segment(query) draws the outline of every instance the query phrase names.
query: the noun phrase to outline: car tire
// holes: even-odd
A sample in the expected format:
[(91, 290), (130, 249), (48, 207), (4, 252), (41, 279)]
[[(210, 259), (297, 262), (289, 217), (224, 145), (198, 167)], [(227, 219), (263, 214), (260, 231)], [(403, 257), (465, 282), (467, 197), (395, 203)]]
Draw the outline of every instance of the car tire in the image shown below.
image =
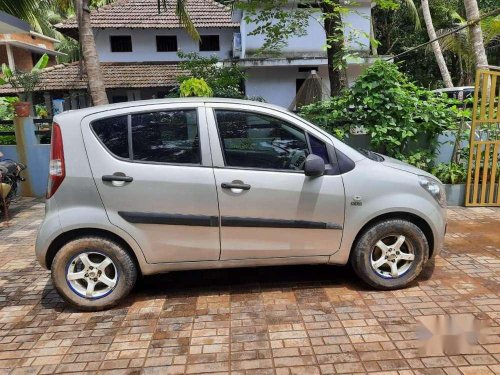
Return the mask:
[(126, 296), (127, 296), (134, 286), (137, 279), (138, 269), (134, 260), (124, 247), (109, 239), (99, 237), (89, 236), (75, 239), (65, 244), (57, 253), (53, 260), (51, 268), (52, 280), (57, 291), (66, 302), (80, 310), (89, 311), (98, 311), (107, 309), (115, 305)]
[(350, 260), (354, 270), (361, 279), (372, 287), (383, 290), (391, 290), (405, 287), (413, 281), (421, 272), (429, 257), (429, 246), (426, 236), (419, 227), (408, 221), (400, 219), (390, 219), (373, 224), (363, 232), (355, 242)]

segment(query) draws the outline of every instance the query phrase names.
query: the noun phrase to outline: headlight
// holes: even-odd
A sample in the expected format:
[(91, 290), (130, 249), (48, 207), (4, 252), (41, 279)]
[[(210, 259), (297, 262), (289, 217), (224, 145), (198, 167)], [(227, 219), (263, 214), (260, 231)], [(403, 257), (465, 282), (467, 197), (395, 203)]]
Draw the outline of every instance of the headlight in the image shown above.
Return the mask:
[(438, 202), (441, 207), (446, 207), (446, 195), (444, 187), (440, 182), (431, 178), (423, 176), (419, 176), (419, 182), (422, 187), (430, 194), (434, 197), (434, 199)]

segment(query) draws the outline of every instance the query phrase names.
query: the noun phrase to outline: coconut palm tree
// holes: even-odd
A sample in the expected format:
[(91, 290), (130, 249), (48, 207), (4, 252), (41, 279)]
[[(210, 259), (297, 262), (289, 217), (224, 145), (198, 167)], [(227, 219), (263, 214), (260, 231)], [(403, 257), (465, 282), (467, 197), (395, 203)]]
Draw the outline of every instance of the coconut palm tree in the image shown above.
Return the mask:
[(96, 48), (94, 36), (91, 25), (90, 14), (90, 7), (89, 0), (74, 0), (74, 6), (76, 13), (80, 43), (84, 66), (86, 71), (88, 88), (93, 104), (98, 105), (108, 104), (108, 100), (103, 77)]
[(480, 17), (477, 1), (475, 0), (464, 0), (465, 9), (466, 15), (468, 22), (475, 22), (471, 25), (470, 30), (473, 49), (475, 57), (476, 67), (489, 65), (488, 64), (483, 38), (483, 35), (480, 22), (477, 22)]
[[(434, 41), (431, 45), (435, 56), (436, 61), (438, 65), (445, 87), (449, 88), (453, 87), (453, 83), (445, 61), (443, 55), (440, 45), (438, 41)], [(430, 41), (436, 39), (437, 37), (433, 24), (429, 6), (428, 0), (422, 0), (421, 3), (422, 11), (424, 20), (429, 37)]]
[[(460, 77), (459, 85), (469, 85), (473, 82), (476, 63), (476, 59), (471, 36), (471, 32), (466, 28), (450, 34), (449, 32), (467, 24), (467, 20), (461, 17), (458, 13), (454, 12), (452, 15), (455, 21), (453, 27), (435, 31), (440, 38), (440, 43), (443, 53), (449, 52), (454, 54), (457, 58)], [(488, 53), (492, 53), (499, 48), (500, 40), (500, 23), (492, 16), (481, 21), (481, 26), (485, 48)]]

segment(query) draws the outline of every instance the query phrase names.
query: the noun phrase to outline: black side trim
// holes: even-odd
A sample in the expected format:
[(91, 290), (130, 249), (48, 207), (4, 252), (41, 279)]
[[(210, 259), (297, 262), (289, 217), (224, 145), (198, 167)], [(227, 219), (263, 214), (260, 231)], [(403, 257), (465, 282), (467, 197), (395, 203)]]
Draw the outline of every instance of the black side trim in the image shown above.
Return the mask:
[(255, 227), (278, 228), (292, 228), (315, 229), (336, 229), (341, 230), (343, 226), (332, 223), (308, 221), (296, 220), (269, 219), (257, 218), (229, 217), (222, 217), (221, 221), (222, 227)]
[[(119, 211), (118, 214), (125, 220), (131, 223), (146, 224), (180, 225), (187, 226), (193, 226), (216, 227), (220, 224), (217, 216), (190, 215), (172, 214), (137, 212), (127, 212)], [(291, 228), (314, 229), (330, 229), (343, 230), (342, 226), (334, 223), (294, 220), (271, 219), (257, 218), (231, 217), (222, 217), (221, 221), (222, 227), (250, 227), (273, 228)]]
[(151, 224), (177, 225), (192, 226), (219, 227), (219, 220), (217, 216), (190, 215), (172, 214), (137, 212), (118, 212), (119, 215), (125, 220), (132, 223)]

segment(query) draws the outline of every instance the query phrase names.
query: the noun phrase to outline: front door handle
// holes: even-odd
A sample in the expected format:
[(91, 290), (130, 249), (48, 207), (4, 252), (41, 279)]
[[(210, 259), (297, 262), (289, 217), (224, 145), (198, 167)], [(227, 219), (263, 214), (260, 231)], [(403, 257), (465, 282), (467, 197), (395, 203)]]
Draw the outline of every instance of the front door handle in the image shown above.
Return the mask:
[(225, 189), (237, 189), (246, 190), (250, 190), (251, 186), (252, 185), (241, 183), (227, 183), (225, 182), (221, 184), (221, 187)]
[(133, 177), (129, 176), (124, 175), (126, 174), (120, 173), (119, 172), (112, 175), (103, 175), (102, 177), (102, 181), (105, 182), (131, 182), (133, 181)]

